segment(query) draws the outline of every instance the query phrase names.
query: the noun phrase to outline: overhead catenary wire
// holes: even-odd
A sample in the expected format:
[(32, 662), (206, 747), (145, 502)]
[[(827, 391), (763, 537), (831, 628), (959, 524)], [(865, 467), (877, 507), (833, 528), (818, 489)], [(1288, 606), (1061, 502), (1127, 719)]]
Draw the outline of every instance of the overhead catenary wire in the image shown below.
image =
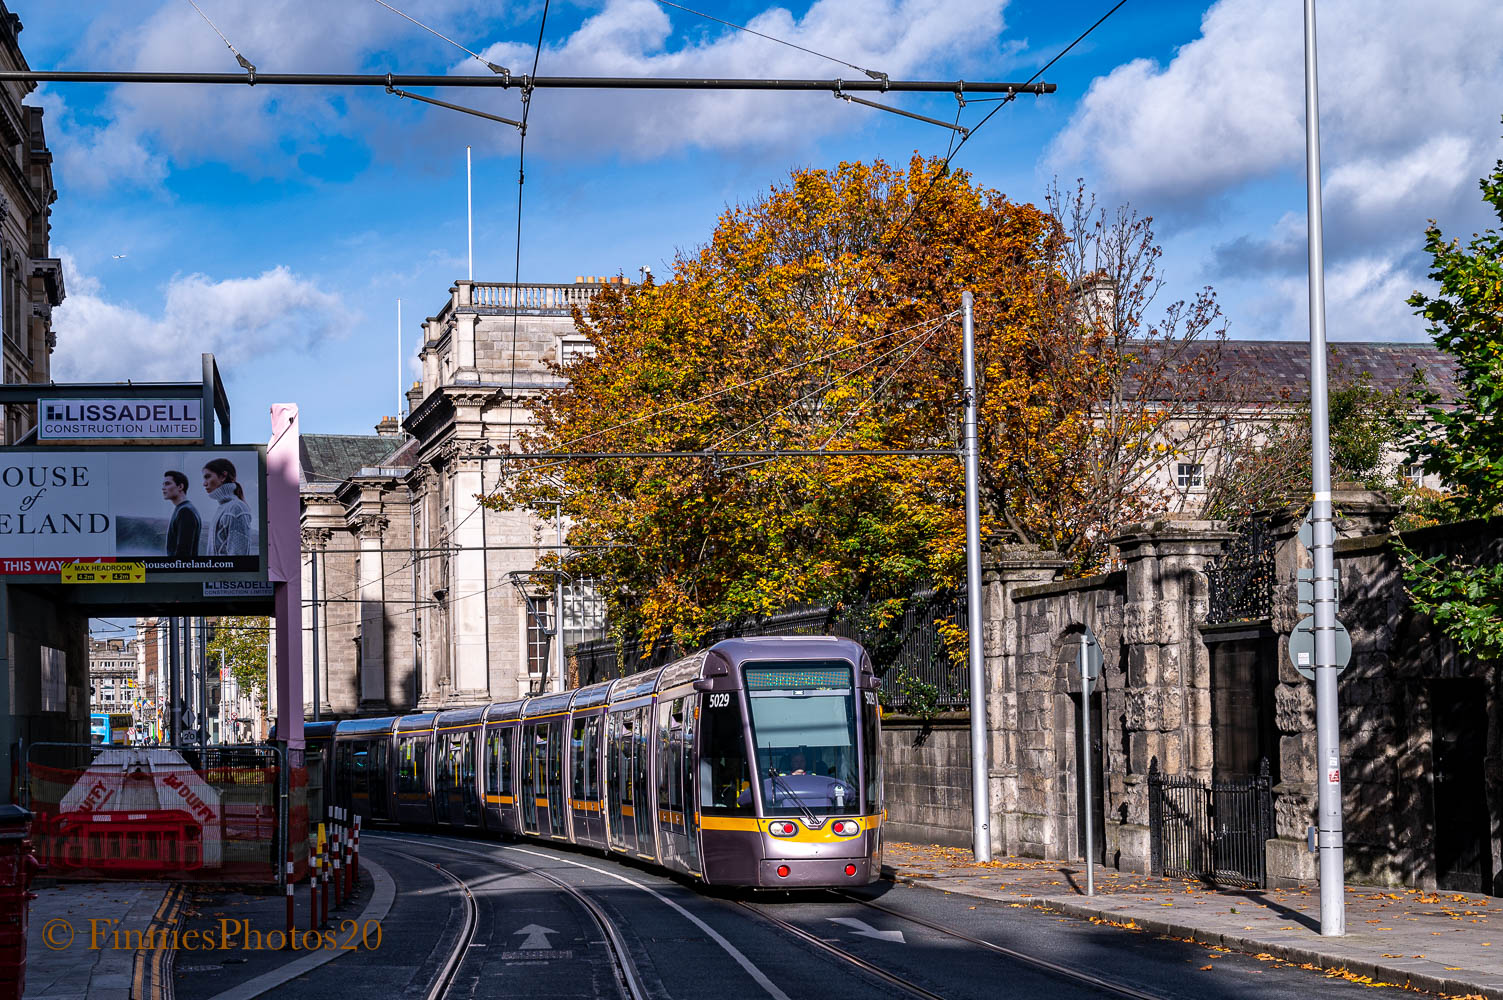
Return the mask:
[(221, 39), (234, 56), (238, 64), (248, 72), (253, 80), (256, 71), (256, 67), (247, 58), (241, 54), (194, 0), (187, 0), (200, 16)]
[(688, 7), (668, 0), (657, 0), (659, 3), (732, 28), (858, 71), (876, 81), (887, 81), (888, 75), (812, 49)]
[(382, 0), (373, 1), (449, 44), (465, 52), (486, 67), (492, 72), (503, 77), (510, 77), (510, 71), (506, 67), (500, 66), (490, 61), (461, 43), (445, 35), (394, 6)]
[[(950, 163), (965, 145), (996, 113), (1016, 99), (1022, 93), (1040, 93), (1035, 82), (1046, 72), (1123, 6), (1128, 0), (1119, 0), (1112, 7), (1039, 69), (1023, 84), (999, 98), (997, 105), (962, 137), (960, 142), (949, 149), (933, 179), (927, 184), (890, 238), (894, 238), (903, 232), (941, 178), (947, 176)], [(963, 96), (963, 92), (957, 89), (956, 96)], [(966, 88), (980, 93), (980, 88)], [(1052, 93), (1054, 89), (1051, 85), (1048, 91)], [(970, 102), (975, 103), (977, 99), (972, 98)]]

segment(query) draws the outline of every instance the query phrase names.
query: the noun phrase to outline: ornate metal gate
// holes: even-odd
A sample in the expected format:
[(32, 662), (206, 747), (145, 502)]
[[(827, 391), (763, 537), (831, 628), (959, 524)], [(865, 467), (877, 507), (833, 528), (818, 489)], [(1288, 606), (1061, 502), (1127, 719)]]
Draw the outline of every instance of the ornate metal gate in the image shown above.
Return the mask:
[(1257, 777), (1244, 781), (1202, 781), (1194, 777), (1161, 775), (1156, 758), (1151, 761), (1148, 779), (1152, 874), (1197, 879), (1214, 884), (1266, 889), (1265, 842), (1272, 837), (1274, 828), (1269, 763), (1264, 757)]

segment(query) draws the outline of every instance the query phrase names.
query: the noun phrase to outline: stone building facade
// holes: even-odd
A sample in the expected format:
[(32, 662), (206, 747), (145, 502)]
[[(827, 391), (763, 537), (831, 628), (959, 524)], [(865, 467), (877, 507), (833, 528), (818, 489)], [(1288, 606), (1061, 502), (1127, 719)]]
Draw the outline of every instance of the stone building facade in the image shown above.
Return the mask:
[[(61, 262), (50, 255), (50, 212), (57, 195), (53, 184), (52, 159), (43, 128), (43, 109), (21, 103), (36, 88), (34, 83), (11, 81), (0, 86), (0, 135), (3, 139), (0, 157), (0, 338), (4, 383), (45, 383), (51, 381), (50, 357), (55, 343), (50, 312), (62, 302), (65, 294)], [(30, 68), (18, 44), (22, 21), (0, 1), (0, 70), (22, 70)], [(4, 444), (18, 443), (35, 424), (34, 406), (16, 404), (5, 407)]]
[[(1095, 825), (1098, 863), (1145, 872), (1151, 865), (1148, 771), (1207, 779), (1247, 780), (1266, 758), (1272, 783), (1273, 835), (1263, 846), (1270, 885), (1313, 880), (1317, 871), (1305, 842), (1317, 798), (1313, 686), (1294, 670), (1284, 643), (1298, 618), (1295, 578), (1310, 556), (1295, 540), (1299, 522), (1293, 514), (1270, 521), (1273, 588), (1265, 616), (1209, 625), (1210, 569), (1233, 536), (1211, 521), (1158, 521), (1134, 526), (1116, 538), (1124, 569), (1090, 578), (1058, 581), (1061, 563), (1037, 552), (1017, 551), (985, 571), (985, 623), (993, 849), (1000, 853), (1064, 860), (1083, 857), (1085, 817)], [(1467, 657), (1409, 604), (1387, 526), (1398, 510), (1381, 495), (1353, 489), (1336, 492), (1340, 618), (1352, 635), (1353, 657), (1340, 682), (1343, 791), (1349, 876), (1363, 882), (1503, 893), (1503, 664)], [(965, 719), (957, 716), (928, 723), (898, 720), (886, 730), (889, 807), (894, 836), (959, 844), (970, 841), (969, 751)], [(1503, 523), (1472, 522), (1405, 533), (1404, 539), (1422, 554), (1503, 560)], [(1079, 737), (1081, 687), (1073, 656), (1081, 625), (1089, 625), (1101, 642), (1105, 663), (1092, 699), (1092, 739)], [(1093, 768), (1092, 802), (1087, 806), (1080, 776), (1088, 758)]]
[[(509, 284), (457, 281), (442, 308), (423, 324), (422, 377), (406, 395), (410, 410), (404, 421), (385, 417), (372, 436), (303, 435), (302, 517), (304, 561), (304, 691), (309, 719), (314, 716), (315, 664), (320, 718), (433, 709), (506, 700), (559, 685), (560, 678), (549, 618), (555, 601), (525, 575), (559, 544), (564, 526), (526, 512), (497, 512), (482, 507), (476, 497), (497, 491), (513, 466), (507, 458), (529, 420), (522, 402), (562, 383), (549, 367), (590, 346), (574, 325), (571, 309), (583, 306), (610, 281), (578, 279), (574, 284)], [(594, 625), (579, 613), (595, 604), (577, 589), (566, 598), (565, 633)]]

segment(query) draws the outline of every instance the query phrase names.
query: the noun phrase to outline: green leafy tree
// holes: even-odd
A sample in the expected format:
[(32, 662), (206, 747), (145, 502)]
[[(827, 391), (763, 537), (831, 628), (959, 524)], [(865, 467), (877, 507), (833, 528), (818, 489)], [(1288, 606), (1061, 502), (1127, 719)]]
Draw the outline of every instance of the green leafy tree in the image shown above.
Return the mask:
[(267, 696), (268, 640), (270, 632), (270, 619), (265, 617), (249, 617), (228, 616), (217, 619), (208, 647), (210, 653), (218, 657), (222, 669), (230, 672), (242, 692), (252, 692), (257, 704), (265, 709)]
[[(1433, 220), (1426, 231), (1425, 248), (1431, 259), (1430, 276), (1440, 287), (1434, 297), (1417, 291), (1407, 301), (1431, 323), (1429, 333), (1437, 346), (1453, 355), (1458, 368), (1459, 397), (1453, 407), (1431, 407), (1416, 431), (1411, 458), (1453, 488), (1446, 501), (1458, 518), (1493, 517), (1503, 511), (1503, 233), (1493, 228), (1474, 236), (1464, 247), (1456, 240), (1447, 241)], [(1464, 651), (1481, 658), (1503, 658), (1503, 565), (1479, 560), (1458, 562), (1452, 555), (1424, 558), (1402, 545), (1407, 587), (1417, 607), (1432, 618)], [(1498, 160), (1492, 173), (1479, 181), (1483, 196), (1503, 224), (1503, 160)]]

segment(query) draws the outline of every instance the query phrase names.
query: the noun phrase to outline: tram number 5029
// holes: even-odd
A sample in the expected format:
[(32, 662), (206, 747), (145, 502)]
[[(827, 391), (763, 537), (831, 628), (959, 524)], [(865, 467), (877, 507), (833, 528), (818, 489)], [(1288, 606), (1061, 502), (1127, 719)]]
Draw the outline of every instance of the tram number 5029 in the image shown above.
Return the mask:
[(712, 709), (729, 707), (730, 703), (730, 693), (711, 693), (709, 696), (708, 707)]
[(864, 691), (865, 700), (865, 704), (870, 705), (876, 705), (878, 701), (878, 696), (876, 691)]

